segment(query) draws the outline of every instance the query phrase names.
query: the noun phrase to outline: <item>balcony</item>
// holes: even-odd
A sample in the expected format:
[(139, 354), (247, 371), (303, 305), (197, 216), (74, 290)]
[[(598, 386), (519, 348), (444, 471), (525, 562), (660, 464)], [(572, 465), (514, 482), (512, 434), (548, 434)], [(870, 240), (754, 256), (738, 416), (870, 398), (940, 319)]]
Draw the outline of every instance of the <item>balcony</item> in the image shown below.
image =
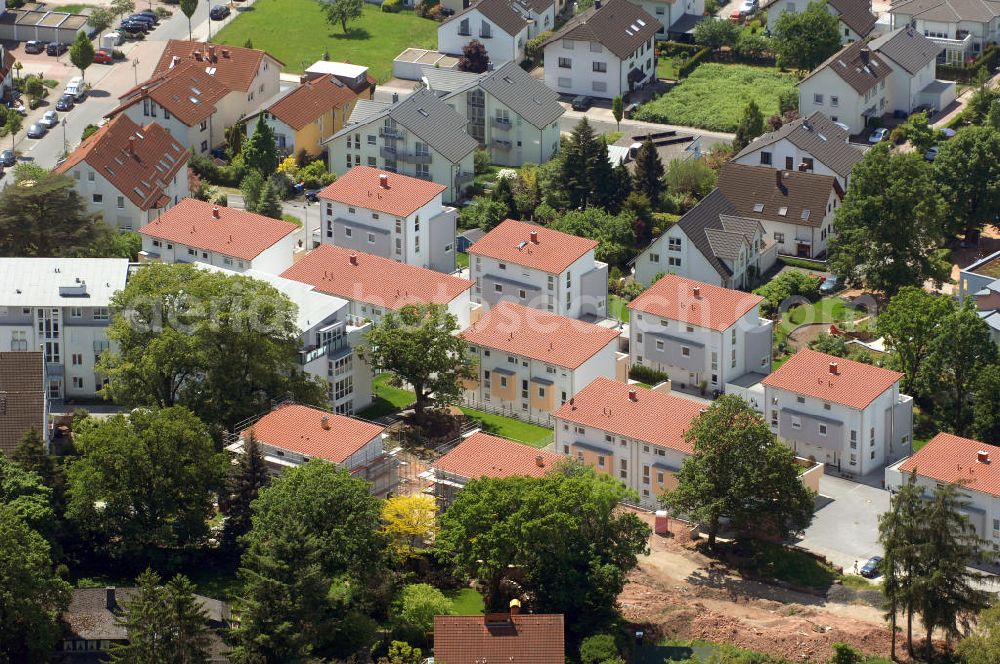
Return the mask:
[(455, 177), (456, 184), (460, 186), (466, 184), (470, 183), (474, 181), (475, 175), (472, 173), (467, 172), (465, 173), (458, 173)]
[(975, 39), (973, 34), (961, 30), (956, 33), (956, 39), (927, 36), (937, 46), (944, 50), (944, 54), (938, 56), (939, 60), (943, 56), (943, 62), (947, 64), (959, 65), (963, 64), (967, 57), (970, 57), (973, 43)]
[(394, 127), (387, 127), (383, 125), (379, 127), (379, 136), (384, 137), (402, 139), (405, 135), (404, 130)]
[(432, 157), (430, 153), (411, 153), (407, 152), (401, 154), (398, 158), (410, 163), (421, 164), (430, 164), (432, 161)]
[(392, 160), (396, 160), (401, 158), (401, 152), (394, 147), (387, 146), (383, 146), (379, 148), (379, 153), (381, 157)]
[(508, 140), (498, 139), (494, 139), (493, 144), (494, 148), (498, 150), (507, 151), (511, 150), (513, 146), (512, 142)]
[(495, 117), (491, 119), (491, 123), (493, 127), (503, 130), (507, 131), (512, 128), (512, 121), (508, 118), (499, 118)]
[(336, 354), (341, 351), (347, 348), (347, 340), (346, 336), (341, 336), (322, 345), (315, 345), (304, 348), (299, 352), (299, 361), (300, 365), (305, 366), (318, 359)]

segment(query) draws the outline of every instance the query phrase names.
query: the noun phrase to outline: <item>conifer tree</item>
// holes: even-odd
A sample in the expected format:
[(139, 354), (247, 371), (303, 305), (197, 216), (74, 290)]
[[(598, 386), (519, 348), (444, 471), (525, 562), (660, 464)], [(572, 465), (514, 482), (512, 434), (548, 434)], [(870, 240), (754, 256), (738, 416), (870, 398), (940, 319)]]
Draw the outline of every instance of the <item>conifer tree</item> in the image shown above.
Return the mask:
[(634, 182), (634, 190), (646, 195), (653, 207), (657, 208), (660, 203), (665, 172), (664, 166), (651, 140), (648, 136), (639, 149), (635, 159)]
[(226, 544), (231, 547), (237, 546), (239, 538), (246, 534), (251, 529), (252, 502), (258, 497), (260, 490), (269, 483), (269, 475), (260, 445), (251, 429), (244, 445), (243, 453), (236, 464), (232, 466), (228, 480), (228, 488), (229, 498), (223, 538)]

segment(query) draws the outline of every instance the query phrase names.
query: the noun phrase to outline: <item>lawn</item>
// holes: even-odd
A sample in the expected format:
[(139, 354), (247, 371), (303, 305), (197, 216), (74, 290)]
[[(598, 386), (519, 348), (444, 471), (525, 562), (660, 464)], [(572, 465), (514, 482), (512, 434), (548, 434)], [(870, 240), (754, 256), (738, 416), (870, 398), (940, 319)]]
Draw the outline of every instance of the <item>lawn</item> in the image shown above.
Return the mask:
[(840, 296), (828, 296), (812, 304), (795, 306), (782, 314), (778, 330), (786, 335), (801, 325), (813, 323), (834, 323), (841, 324), (850, 323), (846, 327), (853, 328), (853, 320), (867, 316), (867, 311), (852, 309)]
[(448, 597), (452, 600), (452, 605), (455, 615), (479, 615), (483, 614), (485, 606), (482, 595), (474, 589), (467, 587), (452, 593), (448, 593)]
[(469, 257), (468, 253), (464, 252), (458, 252), (456, 256), (456, 267), (459, 269), (464, 269), (469, 267)]
[(748, 569), (758, 576), (772, 578), (799, 586), (825, 591), (840, 577), (836, 570), (803, 552), (787, 548), (779, 544), (766, 542), (755, 542), (754, 547), (754, 555)]
[(389, 384), (392, 374), (385, 373), (378, 376), (373, 380), (372, 389), (375, 396), (371, 405), (358, 413), (359, 417), (366, 419), (375, 419), (395, 412), (413, 404), (415, 398), (413, 392), (395, 387)]
[(798, 77), (772, 68), (735, 64), (706, 63), (701, 65), (668, 93), (641, 106), (635, 116), (638, 120), (688, 126), (727, 132), (734, 131), (748, 101), (755, 100), (765, 119), (778, 112), (778, 99), (782, 93), (796, 88)]
[(676, 57), (670, 56), (664, 56), (657, 61), (656, 72), (657, 79), (677, 80), (678, 76), (679, 61)]
[(328, 24), (320, 3), (313, 0), (258, 0), (216, 35), (214, 42), (241, 46), (250, 38), (254, 47), (265, 50), (284, 63), (285, 72), (301, 73), (306, 67), (323, 58), (325, 50), (330, 60), (366, 65), (378, 83), (392, 78), (392, 60), (407, 47), (436, 48), (437, 22), (419, 17), (410, 10), (396, 13), (381, 12), (379, 6), (365, 3), (361, 18), (348, 23), (347, 34), (337, 25)]
[(460, 407), (463, 413), (473, 419), (478, 420), (483, 431), (491, 434), (525, 443), (533, 447), (542, 448), (552, 442), (553, 433), (551, 429), (539, 426), (513, 418), (493, 414), (466, 407)]
[(627, 307), (628, 303), (618, 295), (610, 294), (608, 302), (608, 316), (617, 320), (627, 323), (629, 322), (629, 311)]

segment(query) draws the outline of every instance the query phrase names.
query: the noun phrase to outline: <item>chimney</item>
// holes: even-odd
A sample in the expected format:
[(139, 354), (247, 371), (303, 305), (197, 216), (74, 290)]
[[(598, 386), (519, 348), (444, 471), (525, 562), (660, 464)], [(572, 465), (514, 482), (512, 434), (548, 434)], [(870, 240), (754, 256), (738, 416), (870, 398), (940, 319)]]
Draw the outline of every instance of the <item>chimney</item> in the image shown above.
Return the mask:
[(776, 186), (780, 189), (784, 189), (783, 180), (783, 171), (779, 168), (776, 172)]
[(207, 45), (208, 58), (210, 62), (216, 62), (216, 47), (212, 44)]
[(636, 388), (633, 387), (629, 389), (629, 399), (634, 402), (638, 401)]
[(351, 265), (358, 265), (358, 258), (356, 253), (352, 252), (350, 255), (349, 260)]
[(230, 56), (230, 50), (225, 48), (224, 47), (221, 51), (222, 57), (228, 59)]
[(693, 297), (696, 299), (700, 299), (701, 295), (700, 287), (696, 286), (694, 287), (693, 288)]
[(399, 97), (398, 93), (394, 92), (392, 94), (392, 103), (394, 104), (398, 102), (399, 101)]
[(594, 5), (596, 10), (597, 10), (601, 9), (602, 5), (602, 0), (595, 0), (595, 1)]
[(839, 374), (838, 363), (836, 362), (830, 362), (829, 365), (829, 373), (833, 375), (837, 375)]
[(379, 176), (379, 183), (381, 188), (385, 189), (389, 189), (389, 177), (387, 173), (381, 173)]
[(327, 430), (327, 431), (331, 429), (331, 424), (330, 426), (329, 418), (326, 414), (321, 417), (321, 425), (322, 429)]
[(988, 452), (984, 450), (979, 450), (977, 453), (977, 459), (979, 463), (986, 464), (990, 464), (990, 457)]
[(105, 604), (108, 611), (112, 611), (117, 608), (116, 595), (116, 591), (115, 587), (106, 587), (105, 590), (106, 596), (106, 600)]
[(801, 172), (807, 172), (808, 168), (806, 163), (804, 162), (803, 162), (799, 164), (798, 171)]
[(221, 215), (219, 207), (215, 206), (214, 205), (212, 212), (213, 217), (217, 219), (221, 218)]
[(570, 397), (569, 404), (570, 405), (572, 410), (575, 410), (576, 408), (575, 403), (575, 399)]
[(180, 61), (180, 57), (175, 55), (176, 56), (173, 56), (171, 60), (170, 67), (171, 69), (175, 67), (178, 63)]
[(199, 50), (195, 50), (193, 53), (194, 58), (198, 61), (202, 61), (202, 52)]
[(136, 140), (136, 136), (132, 135), (128, 137), (128, 151), (130, 155), (135, 155), (135, 149), (134, 151)]
[(531, 243), (535, 244), (539, 243), (537, 231), (531, 231), (530, 234), (530, 239)]
[(859, 53), (862, 64), (867, 66), (870, 61), (871, 50), (867, 47), (862, 47)]
[(537, 455), (535, 458), (536, 466), (540, 468), (542, 468), (545, 466), (544, 461), (544, 457), (541, 455)]
[[(512, 616), (520, 614), (521, 605), (519, 600), (515, 598), (515, 599), (510, 600), (509, 607), (511, 617)], [(539, 459), (542, 457), (538, 457)]]

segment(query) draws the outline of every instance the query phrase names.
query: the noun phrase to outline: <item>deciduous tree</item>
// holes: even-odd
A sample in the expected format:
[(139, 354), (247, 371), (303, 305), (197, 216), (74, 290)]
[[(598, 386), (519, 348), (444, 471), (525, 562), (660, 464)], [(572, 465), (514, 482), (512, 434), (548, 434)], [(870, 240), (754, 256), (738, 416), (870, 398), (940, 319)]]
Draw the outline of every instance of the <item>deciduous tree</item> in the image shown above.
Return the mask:
[(323, 0), (325, 8), (327, 19), (330, 23), (340, 23), (345, 34), (347, 33), (347, 22), (361, 18), (363, 11), (363, 0)]
[(709, 17), (697, 23), (693, 31), (693, 39), (696, 44), (710, 49), (717, 50), (726, 45), (734, 45), (739, 37), (740, 29), (737, 25), (727, 20), (717, 19), (713, 17)]
[(485, 45), (481, 42), (474, 39), (462, 47), (462, 56), (459, 60), (458, 66), (461, 71), (476, 73), (484, 73), (489, 67), (490, 59)]
[(879, 314), (876, 321), (878, 334), (884, 337), (886, 346), (891, 350), (890, 361), (894, 367), (903, 372), (904, 376), (901, 387), (905, 393), (913, 394), (916, 388), (916, 378), (920, 367), (926, 358), (934, 338), (947, 331), (942, 328), (942, 323), (955, 309), (954, 301), (947, 297), (931, 293), (918, 286), (904, 286), (890, 300), (888, 304)]
[(972, 410), (972, 435), (977, 439), (996, 445), (1000, 445), (1000, 364), (990, 364), (981, 370), (976, 379), (974, 390)]
[(437, 504), (432, 497), (424, 495), (413, 496), (401, 495), (388, 498), (382, 506), (383, 531), (388, 539), (390, 548), (397, 561), (404, 562), (410, 558), (418, 556), (425, 548), (425, 543), (431, 542), (438, 532), (437, 519)]
[(199, 0), (179, 0), (179, 7), (184, 15), (187, 19), (189, 30), (189, 40), (193, 40), (191, 24), (191, 19), (196, 11), (198, 6)]
[(595, 240), (599, 243), (595, 253), (598, 260), (623, 267), (634, 254), (632, 221), (627, 214), (612, 214), (598, 207), (590, 207), (582, 210), (571, 210), (550, 224), (551, 229)]
[(841, 48), (841, 38), (838, 18), (828, 11), (825, 2), (809, 2), (805, 10), (801, 12), (782, 12), (775, 24), (771, 44), (781, 66), (810, 72)]
[(952, 139), (941, 143), (938, 154), (933, 163), (933, 170), (936, 183), (940, 186), (948, 208), (946, 231), (954, 234), (963, 230), (967, 238), (993, 221), (1000, 206), (1000, 132), (989, 125), (961, 129)]
[(93, 44), (85, 31), (80, 31), (70, 48), (69, 52), (71, 63), (81, 71), (81, 77), (85, 77), (85, 70), (93, 63), (95, 55), (95, 50)]
[(452, 603), (440, 590), (426, 583), (407, 584), (403, 587), (396, 602), (394, 613), (396, 618), (406, 626), (416, 631), (424, 638), (434, 633), (434, 616), (439, 615), (450, 615), (454, 613)]
[(765, 120), (763, 115), (758, 106), (754, 100), (750, 100), (744, 108), (743, 114), (738, 122), (733, 143), (733, 148), (734, 152), (738, 152), (748, 145), (754, 139), (764, 133), (765, 129)]
[(977, 621), (976, 631), (962, 639), (956, 647), (956, 652), (965, 664), (993, 664), (1000, 661), (1000, 606), (995, 605), (979, 614)]
[(51, 503), (52, 490), (43, 481), (41, 476), (0, 454), (0, 505), (4, 505), (10, 509), (19, 517), (24, 520), (25, 524), (51, 541), (55, 530), (55, 517)]
[(624, 103), (621, 95), (616, 95), (612, 101), (612, 113), (616, 123), (616, 128), (620, 131), (620, 123), (623, 117), (624, 109)]

